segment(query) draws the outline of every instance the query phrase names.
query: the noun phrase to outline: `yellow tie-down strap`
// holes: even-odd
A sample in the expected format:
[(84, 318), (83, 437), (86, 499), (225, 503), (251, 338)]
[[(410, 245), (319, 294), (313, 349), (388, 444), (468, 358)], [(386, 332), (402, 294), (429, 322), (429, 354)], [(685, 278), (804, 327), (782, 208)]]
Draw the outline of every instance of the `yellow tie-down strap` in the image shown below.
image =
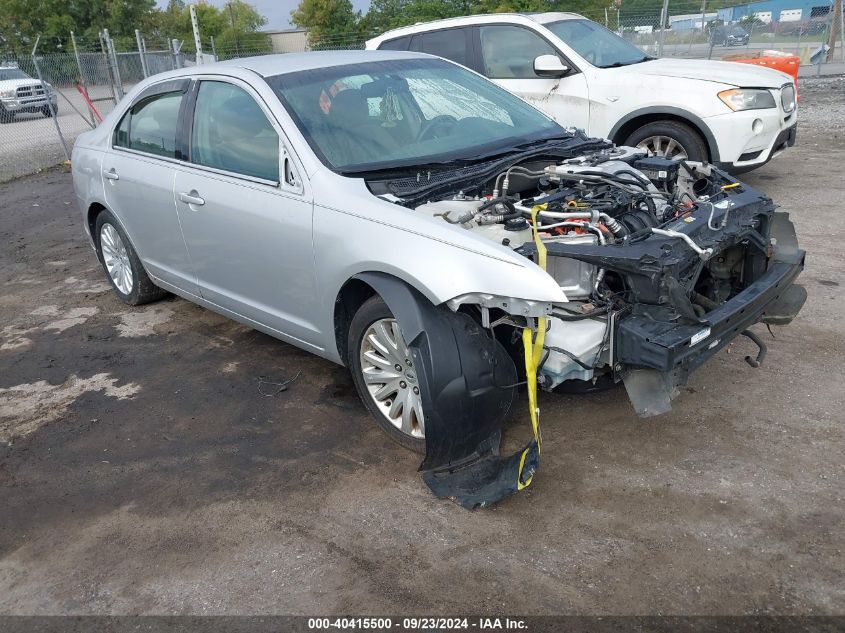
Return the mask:
[[(530, 417), (534, 439), (536, 443), (538, 455), (541, 451), (541, 435), (539, 421), (539, 409), (537, 403), (537, 369), (542, 358), (544, 341), (546, 329), (546, 317), (540, 317), (537, 321), (536, 338), (531, 327), (524, 328), (522, 334), (524, 349), (525, 365)], [(539, 236), (537, 225), (537, 213), (546, 208), (545, 204), (532, 207), (532, 221), (534, 241), (538, 252), (538, 265), (545, 271), (547, 255), (545, 246)], [(517, 489), (521, 490), (530, 485), (533, 479), (533, 472), (527, 480), (523, 480), (523, 470), (526, 459), (531, 449), (530, 445), (523, 450), (518, 469)]]

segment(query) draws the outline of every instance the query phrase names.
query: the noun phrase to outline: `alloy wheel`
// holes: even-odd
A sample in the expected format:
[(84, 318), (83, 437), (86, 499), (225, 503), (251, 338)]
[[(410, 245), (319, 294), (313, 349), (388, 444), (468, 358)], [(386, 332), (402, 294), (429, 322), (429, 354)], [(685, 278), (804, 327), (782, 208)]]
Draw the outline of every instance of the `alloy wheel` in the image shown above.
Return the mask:
[(363, 336), (359, 352), (362, 376), (368, 392), (381, 414), (397, 429), (404, 434), (416, 438), (425, 438), (424, 420), (418, 382), (409, 349), (402, 336), (397, 321), (391, 318), (385, 318), (373, 322), (368, 328)]
[(132, 294), (134, 279), (128, 252), (123, 241), (115, 227), (108, 223), (104, 223), (100, 231), (100, 244), (105, 268), (118, 290), (125, 295)]
[(676, 140), (668, 136), (654, 135), (643, 139), (636, 145), (640, 149), (646, 150), (656, 156), (661, 156), (666, 158), (687, 160), (688, 156), (687, 152), (683, 146)]

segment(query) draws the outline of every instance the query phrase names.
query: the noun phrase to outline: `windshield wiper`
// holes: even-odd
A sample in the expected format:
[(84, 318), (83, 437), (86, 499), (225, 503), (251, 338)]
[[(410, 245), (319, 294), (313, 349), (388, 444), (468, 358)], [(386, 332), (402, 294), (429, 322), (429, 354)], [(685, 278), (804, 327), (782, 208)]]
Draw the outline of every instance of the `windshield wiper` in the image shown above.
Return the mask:
[(651, 61), (657, 58), (645, 55), (642, 58), (635, 60), (624, 62), (620, 62), (618, 61), (611, 64), (607, 65), (600, 66), (600, 68), (611, 68), (622, 67), (642, 63), (646, 61)]
[(547, 137), (518, 143), (507, 147), (498, 148), (482, 154), (475, 155), (465, 160), (473, 161), (512, 154), (520, 154), (536, 150), (538, 148), (546, 146), (551, 147), (566, 142), (571, 141), (574, 135), (570, 134), (564, 136)]

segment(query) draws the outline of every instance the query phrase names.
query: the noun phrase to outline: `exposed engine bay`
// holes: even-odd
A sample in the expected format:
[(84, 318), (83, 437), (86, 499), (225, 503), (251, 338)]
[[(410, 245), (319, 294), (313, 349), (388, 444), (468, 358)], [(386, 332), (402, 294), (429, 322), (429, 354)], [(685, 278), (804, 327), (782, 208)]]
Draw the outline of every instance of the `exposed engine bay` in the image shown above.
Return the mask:
[[(765, 271), (771, 248), (767, 237), (773, 209), (769, 200), (708, 165), (651, 157), (637, 148), (619, 147), (556, 162), (530, 162), (510, 167), (495, 178), (491, 189), (470, 197), (463, 190), (450, 198), (418, 205), (415, 209), (469, 231), (473, 231), (535, 259), (538, 253), (532, 225), (548, 254), (546, 270), (559, 284), (570, 302), (552, 310), (545, 338), (545, 353), (538, 374), (539, 385), (548, 391), (572, 380), (595, 384), (600, 378), (619, 371), (622, 361), (635, 361), (627, 347), (615, 350), (613, 337), (623, 316), (692, 325), (703, 323), (705, 315), (738, 294)], [(640, 416), (661, 413), (667, 409), (668, 399), (659, 408), (631, 397)], [(647, 270), (671, 252), (671, 276)], [(690, 337), (691, 345), (707, 338), (702, 327)]]
[[(447, 303), (454, 313), (464, 312), (507, 349), (517, 368), (524, 363), (530, 396), (532, 389), (588, 391), (623, 382), (638, 416), (665, 414), (688, 375), (736, 337), (745, 336), (757, 346), (757, 354), (745, 358), (752, 367), (759, 366), (766, 354), (766, 344), (748, 328), (755, 323), (788, 324), (803, 306), (807, 291), (792, 283), (803, 268), (804, 256), (787, 213), (776, 213), (771, 199), (710, 165), (650, 156), (637, 148), (618, 147), (582, 137), (581, 151), (562, 157), (537, 156), (496, 170), (443, 177), (417, 176), (417, 181), (368, 182), (373, 193), (453, 226), (455, 230), (473, 232), (529, 258), (546, 270), (565, 294), (567, 302), (543, 305), (524, 300), (477, 294), (458, 297)], [(509, 458), (489, 457), (456, 475), (455, 464), (471, 460), (472, 441), (461, 443), (455, 438), (481, 425), (476, 456), (498, 442), (497, 430), (467, 415), (465, 425), (443, 425), (443, 437), (435, 435), (436, 425), (426, 412), (427, 482), (438, 495), (456, 498), (471, 507), (522, 488), (504, 491), (513, 475), (521, 483), (527, 457), (535, 469), (539, 461), (539, 434), (535, 424), (535, 441), (520, 454)], [(502, 410), (501, 395), (486, 397)], [(464, 407), (468, 411), (480, 409), (479, 400)], [(487, 393), (496, 394), (499, 386), (493, 380)], [(497, 374), (494, 361), (487, 370), (492, 377)], [(536, 404), (530, 399), (533, 424)], [(497, 351), (490, 349), (485, 356), (495, 358)], [(437, 393), (428, 406), (436, 409)], [(518, 346), (525, 333), (533, 335)]]

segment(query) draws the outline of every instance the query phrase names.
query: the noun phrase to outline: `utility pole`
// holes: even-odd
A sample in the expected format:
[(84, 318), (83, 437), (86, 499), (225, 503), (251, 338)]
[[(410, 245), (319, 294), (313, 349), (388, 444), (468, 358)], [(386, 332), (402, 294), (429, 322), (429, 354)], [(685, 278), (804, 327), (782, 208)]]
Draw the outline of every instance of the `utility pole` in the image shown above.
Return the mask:
[[(834, 58), (836, 43), (838, 32), (842, 30), (842, 8), (843, 10), (842, 0), (835, 0), (833, 16), (830, 27), (828, 40), (827, 44), (830, 48), (827, 52), (826, 61), (828, 63), (832, 62)], [(845, 47), (845, 41), (843, 41), (843, 47)]]
[(189, 10), (194, 39), (196, 54), (196, 60), (197, 64), (201, 63), (202, 51), (202, 46), (199, 27), (196, 12), (196, 5), (191, 3)]

